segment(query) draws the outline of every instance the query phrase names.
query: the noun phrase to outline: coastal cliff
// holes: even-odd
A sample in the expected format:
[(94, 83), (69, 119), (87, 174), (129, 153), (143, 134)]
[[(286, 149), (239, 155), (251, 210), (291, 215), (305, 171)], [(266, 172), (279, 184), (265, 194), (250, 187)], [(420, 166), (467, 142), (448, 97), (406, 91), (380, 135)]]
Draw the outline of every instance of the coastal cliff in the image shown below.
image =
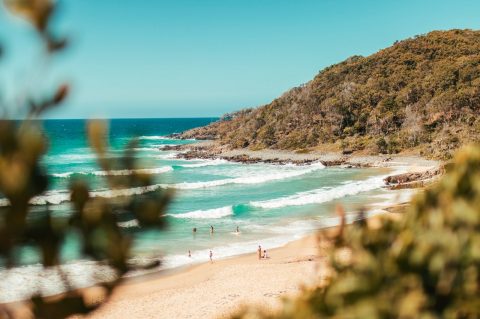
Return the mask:
[(401, 41), (368, 57), (354, 56), (338, 64), (325, 68), (310, 82), (290, 90), (267, 105), (226, 115), (218, 121), (207, 126), (187, 131), (181, 134), (181, 138), (211, 139), (217, 141), (217, 145), (230, 149), (247, 148), (253, 150), (267, 149), (307, 151), (325, 146), (330, 150), (341, 151), (345, 154), (360, 152), (367, 154), (392, 154), (413, 149), (423, 156), (440, 159), (448, 159), (457, 148), (466, 143), (479, 141), (480, 123), (480, 31), (464, 30), (451, 30), (434, 32)]

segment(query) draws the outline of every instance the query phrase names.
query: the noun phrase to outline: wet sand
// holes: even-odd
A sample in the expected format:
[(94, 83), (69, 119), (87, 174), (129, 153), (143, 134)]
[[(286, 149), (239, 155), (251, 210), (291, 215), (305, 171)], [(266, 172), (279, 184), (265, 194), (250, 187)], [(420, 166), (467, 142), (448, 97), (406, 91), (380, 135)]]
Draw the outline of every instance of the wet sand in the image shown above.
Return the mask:
[(258, 259), (257, 252), (223, 260), (216, 260), (190, 267), (173, 274), (138, 282), (133, 282), (124, 284), (116, 290), (110, 302), (92, 314), (87, 318), (225, 318), (246, 304), (259, 306), (272, 312), (279, 306), (281, 301), (280, 296), (287, 296), (297, 294), (303, 285), (311, 285), (318, 282), (325, 266), (323, 257), (319, 257), (319, 246), (316, 235), (310, 235), (300, 240), (290, 243), (283, 247), (270, 250), (266, 247), (270, 259)]

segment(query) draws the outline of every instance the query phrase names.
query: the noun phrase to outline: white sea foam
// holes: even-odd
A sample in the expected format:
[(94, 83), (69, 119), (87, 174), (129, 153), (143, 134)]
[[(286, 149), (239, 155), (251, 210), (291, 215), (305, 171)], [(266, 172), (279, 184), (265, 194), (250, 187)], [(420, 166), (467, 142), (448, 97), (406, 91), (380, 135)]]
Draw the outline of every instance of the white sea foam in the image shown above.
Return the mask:
[[(117, 197), (139, 195), (155, 191), (162, 187), (165, 188), (165, 185), (159, 184), (155, 184), (153, 185), (125, 189), (103, 190), (99, 190), (90, 192), (90, 196), (93, 197), (113, 198)], [(30, 202), (31, 205), (48, 205), (46, 204), (56, 205), (64, 203), (70, 201), (70, 192), (63, 190), (58, 191), (56, 190), (54, 191), (48, 191), (43, 195), (37, 196), (31, 199)], [(9, 201), (4, 198), (0, 200), (0, 206), (5, 206), (9, 205)]]
[(138, 227), (139, 225), (138, 220), (135, 219), (133, 220), (123, 222), (119, 222), (117, 223), (119, 227), (126, 228)]
[[(64, 292), (66, 288), (60, 273), (54, 269), (46, 269), (39, 265), (30, 265), (26, 266), (0, 270), (0, 276), (3, 280), (0, 280), (0, 303), (9, 302), (28, 299), (32, 293), (36, 293), (40, 292), (43, 295), (52, 295)], [(67, 275), (72, 287), (81, 288), (92, 286), (97, 282), (112, 280), (115, 275), (111, 268), (107, 266), (102, 266), (90, 261), (78, 261), (73, 263), (69, 263), (61, 266), (62, 272)]]
[[(239, 242), (217, 247), (212, 247), (213, 257), (214, 260), (230, 257), (242, 254), (255, 252), (259, 244), (260, 244), (267, 249), (271, 249), (282, 246), (296, 239), (299, 239), (303, 236), (299, 234), (289, 234), (287, 235), (277, 236), (269, 238), (238, 243)], [(204, 262), (209, 260), (209, 253), (210, 249), (204, 249), (192, 252), (192, 256), (190, 258), (186, 255), (169, 255), (162, 259), (163, 268), (168, 269), (190, 264)]]
[[(54, 295), (65, 291), (65, 286), (59, 273), (52, 269), (45, 269), (39, 265), (32, 265), (5, 270), (0, 270), (0, 303), (10, 302), (28, 299), (33, 292), (39, 292), (43, 295)], [(114, 279), (114, 274), (110, 268), (106, 266), (102, 266), (89, 261), (78, 261), (61, 266), (62, 272), (68, 277), (71, 282), (73, 287), (80, 288), (91, 286), (98, 282)], [(302, 236), (290, 234), (261, 240), (262, 241), (251, 241), (240, 243), (234, 243), (217, 247), (212, 247), (214, 260), (224, 258), (246, 253), (255, 252), (259, 244), (269, 249), (281, 246)], [(162, 269), (169, 269), (185, 265), (208, 261), (208, 254), (210, 249), (201, 249), (203, 250), (193, 251), (191, 259), (186, 255), (169, 255), (162, 258)], [(146, 271), (135, 271), (127, 273), (125, 277), (132, 277), (159, 270), (161, 268), (157, 268)], [(152, 258), (136, 258), (131, 261), (143, 260), (141, 262), (157, 260), (159, 259), (154, 257)]]
[[(116, 197), (138, 195), (155, 191), (161, 188), (192, 189), (198, 189), (233, 184), (255, 184), (284, 179), (300, 176), (314, 171), (323, 168), (323, 165), (312, 165), (305, 169), (292, 171), (285, 171), (278, 173), (242, 177), (210, 181), (206, 182), (199, 182), (172, 184), (156, 184), (143, 187), (130, 188), (126, 189), (102, 190), (93, 191), (89, 194), (93, 197), (99, 197), (112, 198)], [(354, 182), (346, 185), (342, 185), (332, 188), (323, 188), (312, 191), (298, 193), (294, 195), (270, 200), (249, 202), (250, 206), (265, 208), (276, 208), (288, 206), (296, 206), (326, 202), (335, 199), (376, 189), (384, 186), (383, 180), (384, 176), (370, 178), (364, 181)], [(67, 191), (49, 191), (44, 194), (33, 198), (30, 203), (34, 205), (59, 204), (69, 201), (70, 195)], [(0, 206), (8, 205), (8, 200), (4, 199), (0, 199)]]
[(57, 205), (70, 200), (70, 193), (66, 191), (48, 191), (43, 195), (37, 196), (33, 198), (30, 200), (30, 204), (35, 205), (45, 205), (50, 204)]
[(168, 140), (171, 139), (165, 136), (139, 136), (138, 139), (143, 140)]
[(49, 155), (45, 156), (46, 161), (56, 161), (60, 160), (69, 161), (83, 161), (87, 160), (94, 159), (96, 158), (96, 154), (90, 153), (86, 153), (82, 154), (69, 154)]
[(294, 170), (271, 173), (260, 174), (258, 173), (254, 175), (250, 174), (248, 176), (203, 182), (187, 182), (169, 185), (166, 186), (178, 189), (197, 189), (213, 187), (225, 185), (230, 184), (258, 184), (276, 180), (281, 180), (301, 176), (326, 167), (320, 163), (316, 163), (306, 167), (300, 170)]
[(268, 209), (292, 206), (299, 206), (303, 205), (324, 203), (332, 200), (373, 190), (380, 188), (385, 185), (383, 180), (386, 176), (382, 176), (378, 177), (373, 177), (363, 181), (359, 181), (348, 184), (344, 184), (333, 188), (322, 188), (315, 190), (306, 192), (302, 192), (289, 196), (263, 201), (254, 201), (250, 202), (250, 205), (257, 207)]
[(124, 189), (119, 189), (99, 191), (94, 191), (89, 194), (93, 197), (116, 198), (114, 197), (128, 196), (139, 195), (151, 192), (157, 190), (163, 186), (162, 184), (155, 184), (153, 185), (148, 185), (150, 186), (132, 188)]
[(132, 148), (133, 151), (159, 151), (161, 148), (157, 146), (153, 147), (142, 147)]
[[(340, 217), (328, 217), (309, 220), (301, 220), (283, 225), (268, 226), (249, 224), (249, 228), (261, 229), (271, 234), (271, 237), (240, 242), (235, 242), (225, 245), (192, 251), (190, 258), (185, 254), (168, 255), (162, 258), (162, 264), (161, 269), (167, 269), (209, 261), (209, 253), (212, 249), (214, 260), (231, 257), (242, 254), (255, 252), (259, 244), (267, 250), (282, 246), (292, 241), (302, 238), (307, 234), (315, 231), (320, 228), (334, 226), (340, 224)], [(0, 302), (4, 303), (27, 299), (32, 292), (39, 292), (43, 295), (53, 295), (66, 291), (59, 273), (54, 270), (46, 270), (39, 265), (32, 265), (5, 270), (0, 270)], [(110, 280), (115, 276), (109, 267), (96, 264), (90, 261), (77, 261), (61, 266), (62, 272), (67, 275), (73, 286), (78, 288), (91, 286), (97, 282)], [(132, 277), (159, 270), (160, 267), (145, 271), (134, 271), (127, 273), (125, 277)], [(136, 257), (130, 261), (144, 263), (159, 259), (153, 255), (152, 257)], [(347, 214), (347, 223), (351, 223), (359, 217), (355, 214)], [(366, 216), (370, 216), (383, 213), (383, 211), (372, 210), (368, 212)], [(132, 227), (135, 221), (128, 221), (119, 226), (123, 227)]]
[(130, 175), (134, 173), (145, 174), (159, 174), (169, 172), (174, 170), (171, 166), (163, 166), (165, 167), (153, 168), (138, 169), (132, 170), (121, 170), (103, 171), (99, 171), (93, 172), (93, 175), (102, 176), (112, 175), (116, 176), (125, 175)]
[(67, 178), (75, 174), (84, 175), (107, 176), (115, 176), (130, 175), (134, 173), (145, 174), (159, 174), (169, 172), (174, 170), (171, 166), (163, 166), (165, 167), (154, 168), (150, 168), (130, 170), (122, 170), (102, 171), (80, 172), (75, 172), (55, 173), (51, 175), (59, 178)]
[(142, 157), (152, 158), (157, 159), (176, 159), (178, 152), (168, 152), (170, 153), (161, 152), (164, 154), (148, 155), (142, 155)]
[(51, 174), (51, 176), (59, 178), (68, 178), (72, 175), (76, 173), (74, 172), (66, 172), (64, 173), (55, 173)]
[(159, 157), (161, 156), (161, 158), (168, 159), (175, 159), (178, 153), (168, 153), (170, 154), (160, 155)]
[[(93, 197), (114, 198), (117, 197), (138, 195), (154, 191), (158, 189), (163, 185), (160, 184), (156, 184), (143, 187), (130, 188), (126, 189), (100, 190), (90, 192), (90, 196)], [(59, 204), (70, 200), (70, 193), (60, 193), (48, 192), (44, 195), (35, 197), (29, 202), (34, 205)]]
[(231, 163), (226, 160), (220, 159), (215, 159), (213, 160), (209, 160), (201, 162), (202, 163), (184, 164), (179, 165), (177, 166), (188, 168), (197, 168), (209, 166), (213, 166), (226, 164)]
[(175, 214), (168, 214), (168, 215), (176, 218), (193, 219), (215, 219), (222, 218), (228, 216), (233, 215), (233, 207), (231, 206), (226, 206), (224, 207), (206, 210), (198, 210), (185, 213)]

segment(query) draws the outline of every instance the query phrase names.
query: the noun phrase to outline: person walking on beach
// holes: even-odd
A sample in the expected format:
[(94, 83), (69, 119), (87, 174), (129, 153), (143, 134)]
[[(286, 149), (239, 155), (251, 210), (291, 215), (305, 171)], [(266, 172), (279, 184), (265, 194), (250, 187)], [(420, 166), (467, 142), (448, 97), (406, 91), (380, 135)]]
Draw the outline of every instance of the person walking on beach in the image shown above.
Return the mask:
[(210, 250), (209, 256), (211, 264), (212, 262), (213, 264), (213, 252)]
[(262, 251), (264, 252), (263, 258), (266, 259), (268, 259), (267, 251), (266, 250)]
[(191, 252), (192, 251), (188, 250), (188, 257), (191, 258)]
[(258, 253), (258, 259), (261, 260), (262, 256), (262, 249), (260, 245), (258, 247), (258, 251), (257, 249)]

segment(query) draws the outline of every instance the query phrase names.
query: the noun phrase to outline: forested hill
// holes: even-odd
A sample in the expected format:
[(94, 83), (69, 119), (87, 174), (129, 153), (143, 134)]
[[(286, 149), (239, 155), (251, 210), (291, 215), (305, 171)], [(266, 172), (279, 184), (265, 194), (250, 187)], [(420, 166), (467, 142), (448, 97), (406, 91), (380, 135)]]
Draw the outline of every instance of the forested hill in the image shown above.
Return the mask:
[(211, 125), (185, 132), (182, 137), (191, 138), (217, 139), (225, 147), (260, 149), (264, 148), (297, 150), (324, 145), (331, 145), (347, 152), (360, 151), (375, 153), (394, 153), (409, 149), (416, 149), (428, 156), (439, 158), (448, 158), (453, 150), (466, 142), (478, 140), (480, 129), (480, 31), (464, 30), (436, 31), (399, 42), (368, 57), (355, 56), (323, 70), (311, 81), (287, 92), (267, 105), (234, 113)]

